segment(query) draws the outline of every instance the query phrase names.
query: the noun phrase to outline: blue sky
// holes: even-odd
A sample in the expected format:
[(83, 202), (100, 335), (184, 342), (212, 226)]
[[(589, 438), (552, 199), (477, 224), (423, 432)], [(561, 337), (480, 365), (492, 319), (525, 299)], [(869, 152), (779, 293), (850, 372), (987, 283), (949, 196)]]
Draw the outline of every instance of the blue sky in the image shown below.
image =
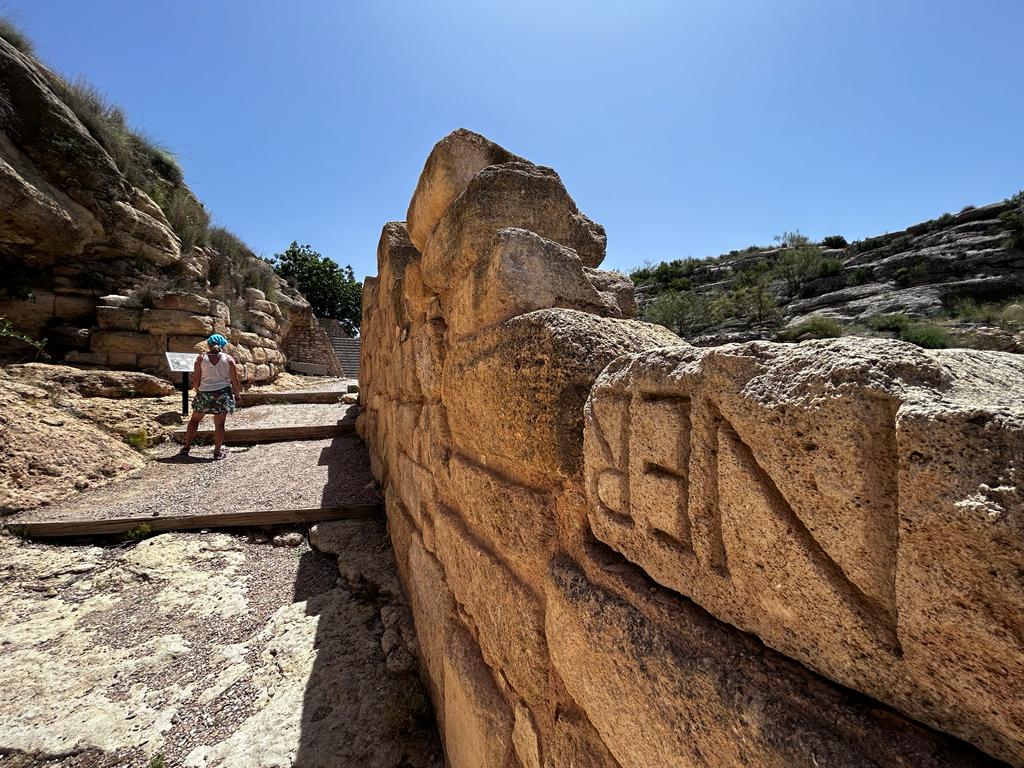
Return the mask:
[(776, 233), (797, 228), (815, 238), (838, 232), (852, 239), (896, 229), (950, 211), (1007, 197), (1024, 187), (1024, 45), (1024, 3), (1014, 0), (879, 2), (874, 0), (621, 2), (537, 0), (510, 2), (279, 0), (102, 0), (0, 0), (0, 8), (32, 36), (43, 59), (66, 76), (82, 75), (124, 107), (133, 123), (177, 153), (191, 185), (218, 221), (269, 256), (297, 239), (354, 268), (358, 276), (375, 273), (375, 246), (384, 221), (402, 219), (423, 162), (435, 141), (457, 126), (476, 130), (533, 161), (556, 167), (582, 210), (608, 228), (608, 267), (627, 270), (648, 261), (713, 254), (771, 240)]

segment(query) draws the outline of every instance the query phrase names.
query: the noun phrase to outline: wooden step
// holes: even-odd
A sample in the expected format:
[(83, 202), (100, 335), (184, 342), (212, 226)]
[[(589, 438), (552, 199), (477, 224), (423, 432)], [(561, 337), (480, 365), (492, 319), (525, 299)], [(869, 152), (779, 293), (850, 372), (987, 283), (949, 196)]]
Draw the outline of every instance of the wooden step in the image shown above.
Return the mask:
[[(355, 419), (346, 419), (335, 424), (325, 424), (319, 425), (226, 429), (224, 443), (231, 444), (262, 443), (301, 440), (317, 440), (355, 434)], [(214, 429), (199, 429), (196, 435), (196, 440), (213, 441)], [(174, 431), (173, 438), (179, 442), (184, 442), (185, 429)]]
[(291, 391), (269, 392), (244, 392), (241, 399), (241, 407), (275, 404), (331, 404), (338, 403), (346, 392), (342, 390), (328, 390), (324, 391)]
[(381, 513), (381, 505), (376, 503), (329, 507), (231, 512), (196, 515), (166, 515), (144, 517), (139, 516), (94, 520), (46, 520), (18, 523), (13, 521), (6, 524), (6, 528), (17, 535), (29, 538), (47, 538), (119, 534), (132, 531), (153, 532), (260, 526), (295, 523), (312, 523), (325, 521), (371, 517)]

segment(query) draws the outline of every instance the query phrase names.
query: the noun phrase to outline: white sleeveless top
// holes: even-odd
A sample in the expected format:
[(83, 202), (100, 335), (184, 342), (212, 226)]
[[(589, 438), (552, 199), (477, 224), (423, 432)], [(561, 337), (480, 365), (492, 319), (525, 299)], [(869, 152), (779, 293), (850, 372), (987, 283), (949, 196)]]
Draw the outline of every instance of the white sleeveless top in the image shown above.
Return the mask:
[(221, 351), (217, 364), (211, 363), (206, 352), (201, 357), (201, 383), (198, 391), (205, 392), (211, 392), (231, 386), (230, 379), (230, 357)]

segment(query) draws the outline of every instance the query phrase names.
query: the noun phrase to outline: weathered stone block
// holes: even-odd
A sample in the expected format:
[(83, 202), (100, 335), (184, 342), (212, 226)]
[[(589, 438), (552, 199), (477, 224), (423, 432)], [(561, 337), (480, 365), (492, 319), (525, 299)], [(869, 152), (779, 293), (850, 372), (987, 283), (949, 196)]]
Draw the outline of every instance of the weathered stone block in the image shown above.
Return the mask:
[(54, 300), (54, 316), (69, 321), (87, 320), (93, 317), (97, 307), (97, 300), (94, 296), (57, 295)]
[(687, 601), (674, 599), (641, 578), (622, 583), (621, 594), (592, 583), (576, 565), (561, 561), (554, 566), (547, 591), (547, 633), (553, 664), (572, 697), (579, 703), (622, 768), (677, 765), (712, 765), (722, 768), (815, 766), (846, 768), (866, 766), (943, 768), (990, 765), (990, 759), (957, 741), (919, 727), (857, 695), (808, 674), (799, 664), (763, 648), (756, 640), (712, 618)]
[[(1024, 569), (1024, 505), (1011, 469), (1024, 444), (1024, 361), (1013, 355), (959, 351), (927, 352), (898, 342), (850, 339), (791, 346), (757, 343), (709, 349), (677, 348), (626, 357), (611, 364), (594, 387), (586, 414), (586, 482), (594, 533), (662, 583), (688, 596), (721, 619), (759, 636), (769, 645), (845, 685), (856, 688), (1006, 759), (1024, 750), (1024, 722), (1015, 703), (1024, 689), (1024, 650), (1012, 616), (1024, 615), (1024, 593), (1011, 575)], [(1000, 391), (979, 382), (980, 372), (1007, 383)]]
[(254, 372), (254, 377), (255, 381), (260, 382), (269, 381), (272, 377), (272, 373), (270, 367), (266, 365), (262, 365), (256, 364)]
[(444, 568), (448, 585), (457, 601), (471, 617), (479, 632), (479, 643), (489, 664), (502, 673), (520, 697), (532, 705), (542, 707), (546, 697), (548, 673), (548, 653), (544, 633), (544, 619), (542, 601), (516, 575), (467, 529), (454, 512), (440, 506), (434, 519), (434, 534), (436, 538), (436, 554)]
[(523, 229), (506, 228), (499, 230), (477, 266), (465, 280), (455, 283), (441, 295), (449, 332), (455, 339), (476, 333), (510, 318), (534, 310), (558, 307), (574, 309), (602, 315), (619, 314), (617, 306), (611, 309), (585, 275), (582, 262), (571, 249)]
[(99, 306), (95, 309), (97, 325), (104, 330), (123, 330), (138, 331), (140, 324), (143, 310), (139, 308), (104, 306)]
[(207, 337), (201, 336), (173, 335), (168, 337), (167, 346), (167, 351), (174, 352), (205, 352), (208, 348), (206, 341)]
[(588, 268), (584, 268), (584, 272), (587, 278), (601, 296), (603, 301), (609, 308), (608, 316), (630, 318), (636, 316), (637, 308), (634, 290), (634, 285), (630, 277), (617, 271), (610, 271)]
[(176, 334), (209, 336), (213, 331), (213, 323), (212, 318), (206, 315), (198, 315), (183, 311), (164, 309), (149, 309), (144, 311), (139, 327), (141, 331), (169, 334)]
[(476, 174), (464, 191), (446, 210), (424, 248), (422, 265), (424, 282), (439, 293), (463, 280), (480, 261), (497, 231), (509, 227), (528, 230), (573, 250), (585, 266), (597, 267), (604, 258), (606, 238), (603, 228), (579, 212), (556, 173), (551, 169), (524, 163), (508, 163), (487, 167)]
[(474, 176), (486, 166), (515, 161), (524, 161), (481, 135), (465, 129), (458, 129), (439, 141), (432, 150), (421, 173), (407, 213), (410, 239), (422, 251), (445, 210), (464, 190)]
[(444, 728), (446, 755), (452, 768), (516, 768), (512, 742), (513, 718), (507, 703), (502, 697), (478, 648), (465, 628), (459, 627), (452, 633), (445, 658), (445, 724)]
[(175, 310), (198, 315), (209, 315), (211, 308), (210, 299), (199, 295), (188, 293), (167, 293), (153, 298), (153, 308), (160, 310)]
[(582, 469), (583, 406), (591, 386), (607, 363), (625, 352), (681, 343), (678, 337), (662, 327), (631, 321), (603, 318), (571, 310), (544, 310), (518, 316), (468, 342), (452, 347), (445, 360), (443, 390), (453, 439), (466, 453), (476, 458), (487, 457), (487, 464), (541, 488), (555, 476), (578, 476)]
[(164, 335), (140, 332), (120, 331), (97, 331), (90, 336), (91, 351), (109, 353), (114, 352), (143, 354), (154, 354), (166, 351), (167, 339)]
[(116, 367), (125, 367), (136, 368), (138, 361), (138, 357), (135, 353), (111, 352), (107, 356), (107, 364)]

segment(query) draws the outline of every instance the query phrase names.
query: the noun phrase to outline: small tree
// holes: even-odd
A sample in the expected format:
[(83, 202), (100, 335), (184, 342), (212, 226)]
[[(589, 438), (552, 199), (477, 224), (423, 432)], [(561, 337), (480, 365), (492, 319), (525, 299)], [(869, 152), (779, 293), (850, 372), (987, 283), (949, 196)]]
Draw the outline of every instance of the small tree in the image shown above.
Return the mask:
[(702, 295), (687, 291), (669, 291), (658, 296), (646, 309), (645, 317), (648, 321), (662, 325), (680, 335), (694, 334), (710, 326), (714, 322), (709, 299)]
[(310, 245), (300, 245), (294, 240), (283, 253), (275, 254), (273, 262), (276, 273), (298, 288), (308, 301), (317, 316), (336, 319), (346, 331), (354, 335), (358, 331), (361, 318), (361, 301), (362, 285), (355, 280), (351, 266), (341, 267), (335, 262), (312, 249)]

